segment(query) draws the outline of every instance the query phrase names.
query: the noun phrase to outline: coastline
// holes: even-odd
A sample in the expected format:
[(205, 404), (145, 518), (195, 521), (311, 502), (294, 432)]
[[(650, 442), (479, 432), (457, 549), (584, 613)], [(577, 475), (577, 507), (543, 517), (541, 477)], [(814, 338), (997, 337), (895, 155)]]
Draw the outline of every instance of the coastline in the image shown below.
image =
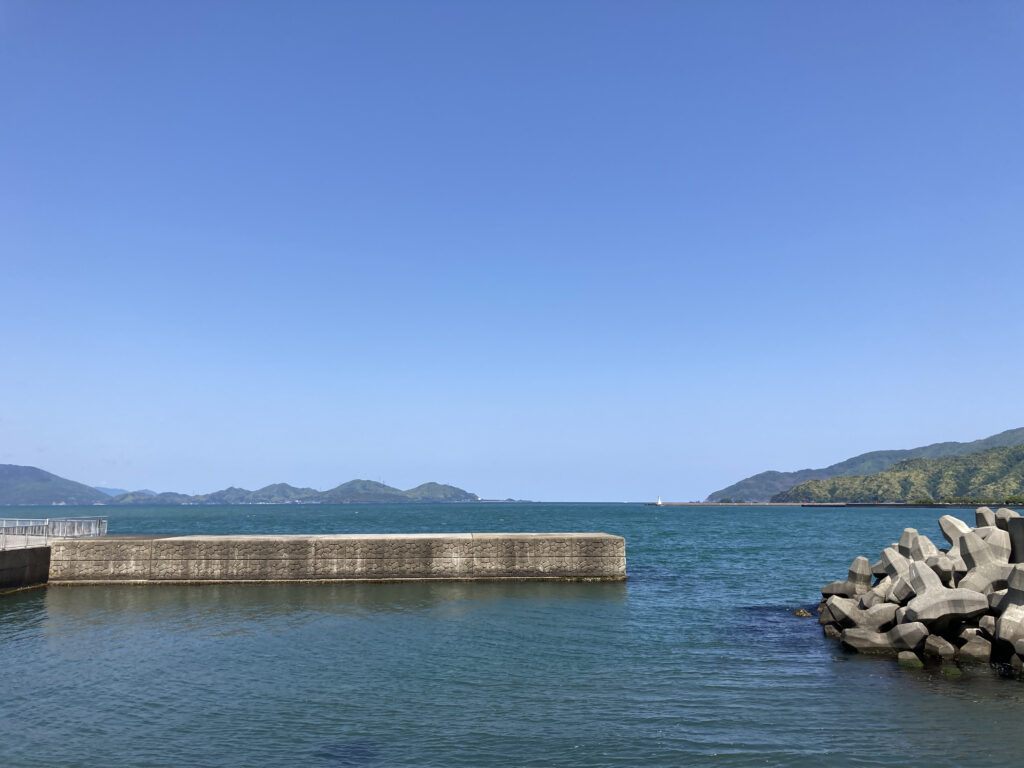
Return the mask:
[(936, 502), (925, 504), (921, 504), (902, 502), (664, 502), (660, 504), (656, 502), (645, 502), (643, 506), (664, 507), (810, 507), (833, 508), (846, 507), (869, 508), (910, 508), (914, 509), (947, 508), (974, 509), (979, 506), (979, 502), (967, 503), (946, 503)]

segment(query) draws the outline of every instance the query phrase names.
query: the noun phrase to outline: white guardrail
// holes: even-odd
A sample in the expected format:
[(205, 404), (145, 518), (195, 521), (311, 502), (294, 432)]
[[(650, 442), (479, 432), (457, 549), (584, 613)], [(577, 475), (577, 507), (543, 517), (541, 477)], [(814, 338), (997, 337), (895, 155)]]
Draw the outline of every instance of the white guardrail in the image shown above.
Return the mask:
[(106, 535), (108, 526), (108, 517), (83, 517), (79, 518), (16, 519), (0, 519), (0, 550), (41, 546), (48, 546), (53, 539), (75, 538)]

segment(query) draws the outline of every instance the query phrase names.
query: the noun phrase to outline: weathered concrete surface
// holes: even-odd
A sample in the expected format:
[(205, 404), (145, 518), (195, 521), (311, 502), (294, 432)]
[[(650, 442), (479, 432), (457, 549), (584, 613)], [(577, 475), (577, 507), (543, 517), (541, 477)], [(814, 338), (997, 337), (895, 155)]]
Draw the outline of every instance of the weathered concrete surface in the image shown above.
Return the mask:
[(983, 506), (976, 509), (976, 526), (978, 527), (995, 526), (996, 522), (995, 514), (988, 506)]
[(863, 653), (897, 654), (901, 664), (920, 666), (923, 658), (939, 661), (947, 671), (950, 661), (959, 664), (977, 663), (998, 665), (1001, 675), (1010, 674), (1024, 679), (1024, 561), (1024, 516), (1004, 507), (996, 512), (986, 507), (976, 509), (976, 528), (945, 514), (938, 523), (950, 549), (939, 551), (931, 541), (913, 528), (904, 529), (899, 542), (886, 547), (870, 570), (875, 582), (861, 594), (853, 566), (847, 580), (822, 587), (821, 620), (826, 637), (838, 638), (845, 648)]
[(1007, 519), (1007, 529), (1011, 542), (1011, 563), (1018, 563), (1024, 562), (1024, 518), (1019, 517)]
[(911, 669), (920, 669), (925, 666), (918, 655), (912, 651), (902, 651), (898, 653), (898, 663), (900, 667)]
[(970, 663), (989, 663), (991, 658), (992, 644), (979, 636), (974, 636), (963, 646), (958, 650), (957, 657), (960, 661)]
[(0, 550), (0, 590), (8, 590), (40, 585), (47, 582), (50, 560), (50, 547), (32, 547), (27, 548)]
[(941, 532), (948, 543), (952, 546), (958, 545), (959, 537), (972, 530), (968, 524), (948, 514), (940, 517), (938, 522)]
[(831, 596), (826, 603), (826, 608), (830, 613), (834, 621), (842, 628), (851, 628), (857, 626), (876, 631), (887, 631), (895, 622), (895, 616), (897, 608), (896, 604), (884, 603), (878, 604), (868, 609), (861, 609), (855, 599)]
[(905, 623), (898, 625), (884, 633), (877, 632), (867, 629), (857, 627), (843, 630), (841, 636), (841, 641), (843, 645), (861, 653), (890, 653), (894, 655), (900, 651), (908, 650), (915, 651), (923, 646), (929, 634), (924, 624), (920, 623)]
[(944, 660), (949, 660), (955, 658), (957, 647), (945, 639), (937, 635), (929, 635), (925, 643), (923, 655)]
[(821, 589), (823, 599), (827, 599), (832, 596), (837, 596), (849, 598), (864, 594), (870, 589), (872, 578), (872, 567), (867, 558), (861, 556), (854, 559), (850, 567), (847, 580), (832, 582)]
[(140, 537), (108, 537), (54, 541), (48, 576), (50, 584), (215, 582), (238, 581), (291, 581), (469, 579), (581, 579), (624, 580), (626, 576), (624, 538), (601, 533), (464, 533), (456, 534), (400, 534)]
[(934, 630), (936, 625), (947, 626), (954, 621), (970, 619), (985, 614), (989, 608), (989, 602), (985, 595), (962, 588), (948, 589), (942, 585), (940, 578), (926, 563), (914, 562), (910, 566), (909, 579), (916, 596), (908, 602), (902, 620), (909, 622), (922, 622)]

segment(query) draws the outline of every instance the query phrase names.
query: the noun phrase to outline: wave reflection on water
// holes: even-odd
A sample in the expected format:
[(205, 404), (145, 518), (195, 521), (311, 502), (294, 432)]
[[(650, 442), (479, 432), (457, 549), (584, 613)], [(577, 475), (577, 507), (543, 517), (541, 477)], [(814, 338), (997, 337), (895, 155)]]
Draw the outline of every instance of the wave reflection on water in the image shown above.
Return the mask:
[[(797, 509), (664, 510), (624, 505), (460, 505), (452, 507), (309, 508), (222, 508), (185, 511), (177, 521), (171, 509), (112, 511), (112, 530), (185, 533), (200, 513), (208, 533), (263, 532), (288, 522), (288, 532), (458, 530), (602, 530), (627, 536), (628, 583), (455, 582), (47, 588), (0, 599), (2, 766), (264, 765), (355, 766), (547, 766), (551, 765), (880, 766), (909, 761), (998, 767), (1023, 750), (1024, 685), (978, 669), (955, 681), (929, 670), (909, 674), (890, 662), (848, 655), (823, 637), (815, 620), (793, 617), (792, 608), (814, 604), (820, 584), (844, 574), (854, 554), (875, 554), (909, 524), (927, 532), (939, 515), (931, 510), (812, 511)], [(815, 538), (794, 535), (811, 521), (820, 533)]]

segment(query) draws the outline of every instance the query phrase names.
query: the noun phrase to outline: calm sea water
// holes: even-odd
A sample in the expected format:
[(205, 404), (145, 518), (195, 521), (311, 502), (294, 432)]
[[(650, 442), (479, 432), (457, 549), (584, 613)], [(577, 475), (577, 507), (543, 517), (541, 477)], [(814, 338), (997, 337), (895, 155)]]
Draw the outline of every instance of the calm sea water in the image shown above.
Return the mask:
[[(108, 509), (111, 533), (310, 533), (460, 531), (602, 531), (626, 536), (629, 579), (626, 583), (448, 583), (45, 588), (0, 598), (0, 766), (553, 766), (774, 766), (1013, 765), (1024, 751), (1024, 685), (979, 669), (955, 681), (933, 672), (903, 672), (891, 662), (848, 655), (822, 636), (816, 620), (795, 618), (793, 609), (816, 605), (821, 584), (842, 576), (858, 553), (873, 558), (910, 525), (940, 541), (937, 510), (753, 508), (661, 508), (619, 504), (468, 504), (433, 506), (271, 506)], [(94, 515), (95, 507), (62, 512)]]

